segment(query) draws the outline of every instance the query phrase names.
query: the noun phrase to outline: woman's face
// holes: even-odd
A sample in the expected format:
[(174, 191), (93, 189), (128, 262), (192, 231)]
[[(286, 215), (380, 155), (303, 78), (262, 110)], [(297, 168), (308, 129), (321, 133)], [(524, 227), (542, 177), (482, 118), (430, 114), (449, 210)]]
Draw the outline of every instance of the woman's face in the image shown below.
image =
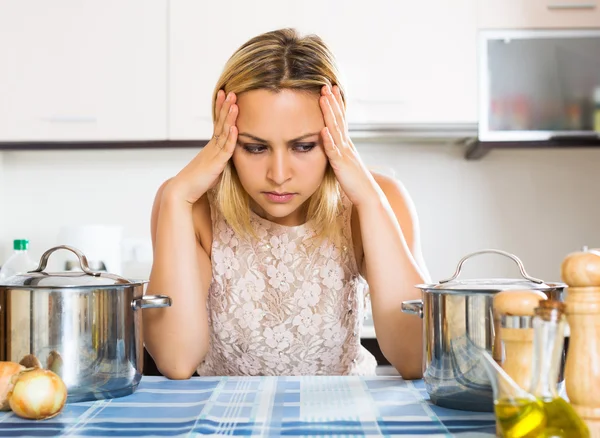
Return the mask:
[(237, 102), (239, 113), (236, 124), (238, 129), (238, 144), (234, 152), (232, 159), (241, 183), (251, 198), (251, 208), (262, 217), (277, 223), (290, 226), (299, 225), (305, 220), (302, 206), (319, 187), (324, 177), (328, 161), (323, 148), (320, 132), (325, 127), (323, 116), (319, 104), (319, 95), (291, 90), (283, 90), (277, 93), (266, 90), (254, 90), (238, 95)]

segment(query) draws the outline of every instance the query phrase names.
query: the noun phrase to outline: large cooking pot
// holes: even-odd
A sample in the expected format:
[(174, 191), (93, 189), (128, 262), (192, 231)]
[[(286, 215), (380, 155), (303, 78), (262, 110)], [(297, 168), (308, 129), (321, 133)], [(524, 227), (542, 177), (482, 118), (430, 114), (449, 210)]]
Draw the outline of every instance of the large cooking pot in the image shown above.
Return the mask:
[[(557, 283), (548, 283), (532, 277), (527, 274), (521, 261), (514, 255), (500, 250), (488, 249), (471, 253), (461, 259), (453, 276), (436, 284), (415, 285), (422, 290), (422, 300), (414, 300), (403, 302), (402, 307), (403, 312), (420, 316), (423, 320), (424, 347), (423, 354), (424, 381), (431, 401), (437, 405), (454, 409), (493, 412), (493, 393), (488, 376), (481, 360), (480, 349), (485, 349), (492, 355), (495, 338), (493, 306), (493, 298), (496, 293), (507, 290), (538, 290), (544, 292), (549, 299), (562, 300), (562, 293), (567, 284)], [(519, 267), (523, 279), (478, 279), (458, 280), (461, 269), (466, 260), (474, 256), (489, 253), (498, 254), (511, 258)]]
[[(119, 397), (133, 393), (141, 380), (143, 366), (142, 309), (171, 306), (171, 299), (167, 296), (157, 295), (143, 296), (145, 281), (130, 281), (116, 275), (90, 270), (85, 255), (75, 248), (67, 246), (58, 246), (48, 250), (42, 255), (38, 268), (26, 274), (9, 277), (0, 286), (0, 361), (20, 362), (26, 355), (32, 354), (41, 361), (42, 367), (50, 369), (60, 375), (67, 387), (68, 394), (67, 403)], [(50, 254), (59, 249), (65, 249), (77, 254), (83, 272), (44, 273)]]

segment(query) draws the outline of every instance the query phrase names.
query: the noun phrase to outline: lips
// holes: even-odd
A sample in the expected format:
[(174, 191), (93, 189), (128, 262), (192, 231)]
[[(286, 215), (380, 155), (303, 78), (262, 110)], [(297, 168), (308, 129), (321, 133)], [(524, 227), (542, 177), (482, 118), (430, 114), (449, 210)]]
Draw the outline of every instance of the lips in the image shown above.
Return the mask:
[(263, 192), (267, 199), (272, 202), (277, 203), (285, 203), (291, 201), (296, 194), (295, 193), (283, 192)]

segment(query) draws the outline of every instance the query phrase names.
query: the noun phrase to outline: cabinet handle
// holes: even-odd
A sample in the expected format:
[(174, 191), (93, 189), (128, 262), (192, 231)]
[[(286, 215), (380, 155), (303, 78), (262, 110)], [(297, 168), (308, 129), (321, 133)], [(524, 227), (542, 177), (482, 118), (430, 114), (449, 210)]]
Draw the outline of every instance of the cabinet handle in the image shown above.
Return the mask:
[(592, 10), (596, 8), (596, 2), (584, 3), (562, 3), (549, 3), (547, 6), (548, 9), (553, 10), (566, 10), (570, 9), (583, 10)]

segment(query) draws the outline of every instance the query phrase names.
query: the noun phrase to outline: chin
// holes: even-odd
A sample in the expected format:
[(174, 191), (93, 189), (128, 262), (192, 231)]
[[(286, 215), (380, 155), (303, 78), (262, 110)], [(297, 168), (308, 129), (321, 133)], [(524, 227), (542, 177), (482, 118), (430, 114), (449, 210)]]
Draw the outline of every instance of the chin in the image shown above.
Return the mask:
[(302, 205), (302, 203), (296, 203), (296, 202), (284, 204), (268, 203), (262, 202), (256, 204), (261, 208), (268, 218), (277, 220), (278, 219), (284, 219), (291, 215), (299, 209)]

